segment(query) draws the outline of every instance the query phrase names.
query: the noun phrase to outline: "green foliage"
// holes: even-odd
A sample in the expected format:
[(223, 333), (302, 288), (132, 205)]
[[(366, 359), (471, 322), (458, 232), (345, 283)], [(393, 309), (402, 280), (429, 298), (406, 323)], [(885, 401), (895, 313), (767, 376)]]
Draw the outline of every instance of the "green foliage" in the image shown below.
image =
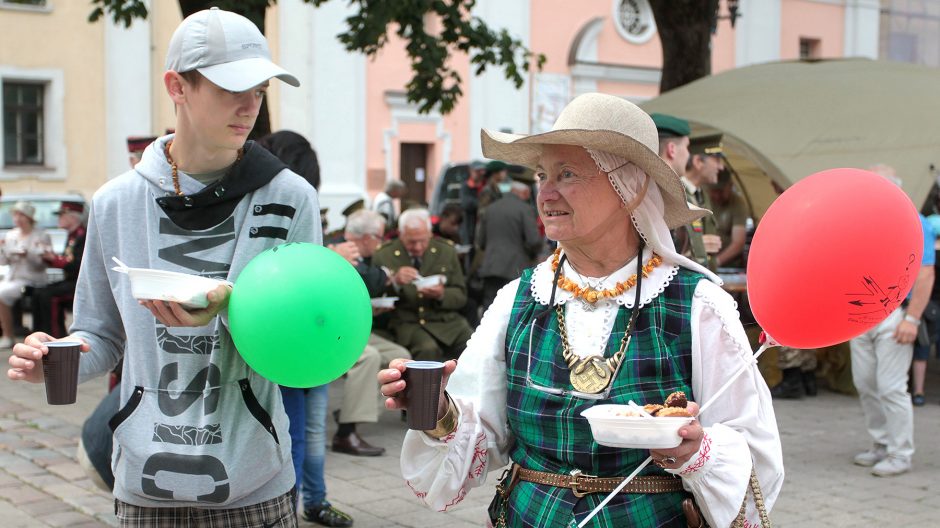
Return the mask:
[[(437, 109), (444, 114), (449, 113), (463, 92), (460, 87), (462, 78), (449, 62), (450, 51), (458, 50), (469, 55), (473, 74), (480, 75), (490, 66), (503, 68), (507, 78), (519, 89), (524, 83), (524, 75), (533, 65), (540, 70), (546, 59), (543, 54), (534, 54), (504, 29), (496, 31), (488, 27), (480, 18), (469, 15), (476, 0), (348, 0), (349, 4), (358, 6), (358, 12), (346, 19), (348, 30), (336, 36), (348, 51), (362, 52), (372, 58), (388, 41), (388, 32), (393, 30), (406, 41), (406, 50), (411, 60), (412, 80), (406, 85), (408, 101), (419, 105), (420, 112), (427, 113)], [(88, 20), (95, 22), (107, 12), (115, 22), (129, 27), (134, 18), (147, 18), (148, 12), (142, 0), (91, 0), (95, 7)], [(213, 5), (245, 15), (263, 30), (264, 8), (277, 0), (214, 0)], [(184, 12), (189, 4), (199, 3), (199, 0), (179, 0)], [(317, 7), (330, 0), (303, 0)], [(436, 34), (429, 32), (426, 22), (440, 30)]]
[(129, 28), (135, 18), (147, 19), (148, 11), (142, 0), (92, 0), (93, 9), (88, 18), (88, 22), (94, 22), (100, 19), (104, 15), (107, 10), (110, 13), (115, 24), (123, 23), (124, 27)]
[[(538, 69), (545, 63), (545, 55), (535, 55), (504, 29), (497, 32), (489, 28), (480, 18), (469, 15), (476, 0), (402, 0), (390, 1), (350, 0), (350, 4), (358, 4), (358, 12), (347, 19), (348, 31), (339, 35), (339, 39), (349, 51), (357, 51), (373, 56), (388, 42), (388, 30), (394, 27), (397, 35), (406, 41), (406, 49), (411, 61), (412, 79), (406, 86), (408, 100), (419, 105), (420, 112), (427, 113), (437, 108), (445, 114), (450, 112), (461, 95), (461, 77), (449, 62), (449, 51), (458, 50), (468, 54), (474, 74), (479, 76), (490, 66), (503, 67), (507, 78), (519, 89), (525, 80), (522, 71), (529, 71), (533, 58)], [(307, 0), (318, 6), (330, 0)], [(428, 25), (439, 28), (437, 34), (430, 33)]]

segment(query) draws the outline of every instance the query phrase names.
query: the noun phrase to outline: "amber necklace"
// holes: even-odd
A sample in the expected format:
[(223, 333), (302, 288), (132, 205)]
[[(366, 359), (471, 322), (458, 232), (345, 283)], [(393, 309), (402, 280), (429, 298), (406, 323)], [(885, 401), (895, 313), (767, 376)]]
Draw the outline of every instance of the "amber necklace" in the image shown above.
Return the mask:
[[(167, 160), (171, 167), (172, 181), (175, 193), (179, 196), (183, 196), (184, 194), (181, 189), (179, 182), (178, 167), (176, 163), (173, 159), (170, 153), (170, 148), (174, 140), (170, 140), (165, 144), (164, 153)], [(238, 148), (236, 159), (233, 165), (242, 159), (244, 152), (244, 147)]]
[[(596, 290), (590, 286), (581, 286), (559, 273), (557, 281), (557, 286), (570, 293), (576, 298), (580, 299), (592, 306), (599, 300), (605, 298), (613, 298), (623, 293), (636, 285), (638, 274), (636, 274), (610, 288), (602, 290)], [(642, 267), (642, 276), (647, 278), (651, 272), (662, 263), (662, 258), (653, 252), (652, 258)], [(551, 264), (553, 273), (558, 270), (561, 247), (554, 251)]]

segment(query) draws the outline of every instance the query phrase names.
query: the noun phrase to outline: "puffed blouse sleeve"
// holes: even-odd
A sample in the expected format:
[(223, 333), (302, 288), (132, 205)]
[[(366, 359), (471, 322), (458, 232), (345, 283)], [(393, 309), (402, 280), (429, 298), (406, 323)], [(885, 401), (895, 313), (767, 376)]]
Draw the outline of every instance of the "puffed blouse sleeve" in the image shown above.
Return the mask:
[[(717, 285), (702, 279), (696, 289), (692, 305), (692, 358), (693, 364), (692, 387), (695, 399), (701, 404), (707, 403), (742, 365), (747, 365), (746, 369), (733, 383), (699, 418), (705, 433), (699, 452), (684, 465), (669, 472), (681, 475), (685, 488), (692, 493), (710, 526), (729, 526), (738, 514), (749, 486), (752, 464), (755, 469), (768, 512), (774, 503), (782, 486), (784, 474), (781, 446), (770, 393), (757, 367), (733, 299)], [(759, 526), (759, 517), (752, 495), (748, 493), (746, 516), (749, 525)]]
[(409, 430), (404, 439), (400, 463), (403, 476), (416, 495), (434, 510), (443, 511), (462, 500), (469, 489), (484, 484), (489, 471), (499, 469), (509, 463), (510, 434), (507, 422), (505, 345), (507, 328), (519, 280), (517, 279), (501, 289), (459, 358), (457, 370), (451, 375), (446, 389), (459, 411), (458, 427), (453, 433), (439, 440), (419, 431)]

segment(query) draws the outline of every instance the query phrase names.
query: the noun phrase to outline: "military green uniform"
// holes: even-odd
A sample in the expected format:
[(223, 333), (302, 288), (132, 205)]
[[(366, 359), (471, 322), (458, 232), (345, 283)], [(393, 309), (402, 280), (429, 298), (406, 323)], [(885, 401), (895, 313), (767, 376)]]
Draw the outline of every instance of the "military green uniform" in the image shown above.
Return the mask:
[[(413, 284), (401, 285), (396, 292), (391, 286), (389, 293), (400, 297), (395, 310), (390, 313), (389, 328), (398, 343), (409, 349), (416, 360), (436, 360), (456, 358), (463, 351), (472, 331), (468, 323), (458, 312), (467, 302), (465, 279), (452, 242), (432, 238), (420, 262), (419, 273), (423, 276), (441, 274), (446, 276), (444, 296), (441, 300), (424, 297)], [(403, 266), (414, 266), (413, 260), (400, 240), (395, 239), (378, 248), (372, 258), (372, 265), (386, 267), (394, 273)]]
[[(713, 217), (708, 215), (702, 218), (695, 220), (690, 224), (679, 228), (678, 231), (684, 231), (684, 233), (678, 233), (676, 248), (678, 252), (691, 258), (698, 263), (714, 271), (717, 266), (713, 255), (708, 255), (705, 249), (703, 238), (703, 234), (718, 234), (718, 230)], [(700, 189), (701, 200), (697, 199), (695, 195), (689, 191), (688, 187), (684, 186), (686, 193), (687, 201), (700, 207), (711, 210), (711, 202), (704, 189)]]
[[(717, 229), (717, 233), (721, 238), (723, 250), (731, 245), (732, 238), (731, 234), (734, 226), (738, 226), (745, 227), (749, 216), (747, 206), (744, 200), (736, 192), (731, 192), (728, 203), (721, 206), (711, 203), (712, 217)], [(744, 267), (743, 252), (739, 255), (723, 263), (723, 267)]]

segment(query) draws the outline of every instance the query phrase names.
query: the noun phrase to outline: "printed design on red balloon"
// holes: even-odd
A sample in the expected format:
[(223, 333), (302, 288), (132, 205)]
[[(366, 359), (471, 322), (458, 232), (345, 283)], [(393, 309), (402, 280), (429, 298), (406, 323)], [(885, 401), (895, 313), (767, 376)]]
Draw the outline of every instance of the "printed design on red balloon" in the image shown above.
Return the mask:
[(903, 274), (898, 277), (896, 283), (883, 287), (878, 283), (877, 279), (869, 275), (864, 275), (860, 281), (865, 291), (861, 293), (847, 293), (850, 298), (849, 304), (856, 306), (858, 311), (848, 313), (848, 321), (866, 324), (880, 322), (899, 306), (902, 302), (910, 280), (911, 267), (917, 256), (912, 252), (909, 256), (908, 262)]

